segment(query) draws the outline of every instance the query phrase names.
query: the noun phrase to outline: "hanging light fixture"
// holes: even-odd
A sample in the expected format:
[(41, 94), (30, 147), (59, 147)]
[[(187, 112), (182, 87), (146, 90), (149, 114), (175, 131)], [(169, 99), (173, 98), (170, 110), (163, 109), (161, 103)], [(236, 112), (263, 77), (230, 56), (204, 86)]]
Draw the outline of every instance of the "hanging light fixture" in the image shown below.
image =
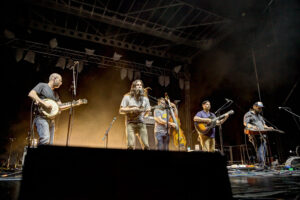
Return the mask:
[(60, 67), (60, 68), (64, 69), (66, 64), (66, 59), (64, 57), (60, 57), (57, 62), (56, 65), (56, 67)]
[(114, 51), (113, 60), (116, 61), (117, 61), (121, 59), (122, 55), (115, 52)]
[(127, 75), (130, 81), (134, 80), (133, 79), (133, 69), (128, 69), (127, 71)]
[(35, 53), (31, 51), (28, 51), (24, 58), (24, 60), (30, 63), (34, 64), (35, 62)]
[(50, 48), (54, 49), (55, 48), (58, 46), (58, 43), (56, 38), (54, 38), (50, 40), (49, 43)]
[(151, 68), (154, 61), (150, 61), (146, 60), (145, 63), (146, 66), (150, 68), (150, 66)]
[(16, 62), (17, 62), (21, 61), (23, 57), (24, 49), (22, 49), (18, 48), (16, 51)]
[(179, 73), (180, 69), (181, 71), (182, 66), (180, 65), (177, 66), (173, 68), (175, 69), (173, 69), (175, 73)]
[(127, 76), (127, 69), (126, 68), (122, 68), (120, 72), (121, 80), (124, 80)]

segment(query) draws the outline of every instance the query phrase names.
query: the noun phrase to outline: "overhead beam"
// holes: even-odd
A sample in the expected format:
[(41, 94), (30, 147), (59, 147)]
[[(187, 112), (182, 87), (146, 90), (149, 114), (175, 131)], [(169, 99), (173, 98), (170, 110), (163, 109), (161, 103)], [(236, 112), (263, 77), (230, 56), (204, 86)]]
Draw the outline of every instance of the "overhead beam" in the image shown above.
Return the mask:
[[(45, 44), (31, 41), (16, 39), (8, 45), (14, 48), (21, 48), (27, 51), (31, 51), (35, 53), (50, 56), (59, 58), (60, 57), (70, 58), (73, 60), (79, 60), (83, 61), (87, 63), (96, 64), (100, 67), (106, 68), (107, 67), (112, 67), (118, 69), (126, 68), (127, 69), (132, 69), (132, 70), (158, 77), (163, 74), (169, 75), (173, 74), (171, 69), (155, 66), (148, 67), (144, 64), (130, 61), (122, 59), (118, 61), (112, 60), (114, 58), (101, 55), (88, 55), (84, 52), (77, 51), (69, 49), (58, 47), (51, 49), (48, 44)], [(176, 78), (180, 77), (184, 77), (184, 72), (180, 72), (174, 77)]]
[(38, 30), (52, 33), (70, 37), (72, 38), (84, 40), (89, 41), (95, 43), (106, 45), (129, 50), (134, 51), (140, 53), (151, 55), (168, 59), (185, 63), (191, 63), (190, 59), (186, 57), (182, 57), (180, 56), (167, 53), (164, 51), (157, 50), (149, 48), (145, 48), (144, 46), (134, 45), (130, 43), (118, 40), (105, 37), (98, 35), (90, 34), (85, 32), (81, 32), (77, 30), (69, 29), (65, 27), (62, 27), (51, 24), (45, 24), (32, 20), (28, 27)]
[[(141, 25), (137, 23), (130, 23), (129, 21), (125, 21), (116, 17), (89, 11), (83, 7), (77, 7), (70, 5), (66, 5), (58, 1), (44, 0), (33, 0), (32, 2), (37, 5), (51, 9), (61, 12), (83, 17), (104, 23), (112, 25), (118, 27), (131, 30), (137, 32), (153, 36), (174, 42), (175, 44), (179, 44), (199, 48), (201, 47), (201, 43), (196, 41), (187, 39), (173, 34), (172, 29), (168, 32), (158, 30), (147, 26), (147, 23), (152, 23), (145, 21), (145, 25)], [(140, 18), (139, 21), (143, 21)], [(92, 7), (94, 5), (91, 5), (91, 9)], [(87, 5), (85, 2), (85, 6)]]

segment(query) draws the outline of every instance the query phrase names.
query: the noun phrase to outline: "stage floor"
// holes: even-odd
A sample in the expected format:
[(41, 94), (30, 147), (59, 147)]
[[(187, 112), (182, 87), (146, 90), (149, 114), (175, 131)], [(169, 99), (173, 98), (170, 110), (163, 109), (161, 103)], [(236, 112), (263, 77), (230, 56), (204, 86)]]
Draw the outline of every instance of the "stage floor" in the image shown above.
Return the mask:
[[(296, 199), (300, 198), (300, 170), (290, 171), (264, 170), (266, 171), (251, 171), (229, 172), (230, 181), (234, 198), (243, 200), (248, 199), (255, 199), (259, 200), (266, 199)], [(2, 172), (0, 175), (0, 200), (17, 200), (20, 186), (22, 178), (21, 175), (14, 175), (6, 177), (1, 176), (9, 173)]]

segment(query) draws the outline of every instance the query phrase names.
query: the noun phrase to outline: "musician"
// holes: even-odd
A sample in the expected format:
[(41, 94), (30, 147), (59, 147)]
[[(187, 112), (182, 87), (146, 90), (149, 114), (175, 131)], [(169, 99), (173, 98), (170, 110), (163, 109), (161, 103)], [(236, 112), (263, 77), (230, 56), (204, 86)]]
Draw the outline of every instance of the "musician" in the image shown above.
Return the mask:
[[(199, 112), (195, 115), (193, 120), (194, 120), (195, 125), (197, 125), (197, 123), (202, 123), (209, 124), (211, 123), (213, 118), (216, 118), (215, 114), (211, 112), (210, 113), (211, 106), (210, 102), (207, 100), (206, 100), (202, 102), (202, 106), (203, 110)], [(204, 134), (200, 132), (196, 129), (198, 133), (201, 147), (202, 151), (213, 152), (215, 151), (215, 128), (212, 128), (208, 133)], [(218, 126), (222, 124), (226, 121), (229, 116), (229, 114), (225, 114), (225, 116), (223, 119), (219, 120), (217, 120), (216, 125), (218, 125)]]
[(132, 82), (130, 92), (124, 95), (121, 103), (119, 113), (127, 115), (125, 118), (127, 138), (127, 149), (135, 149), (135, 133), (137, 133), (141, 139), (144, 150), (149, 150), (148, 136), (146, 126), (144, 122), (143, 118), (147, 116), (151, 110), (151, 109), (148, 97), (144, 93), (144, 88), (142, 80), (136, 80)]
[[(267, 126), (264, 119), (261, 114), (263, 106), (263, 103), (258, 101), (258, 102), (254, 103), (251, 109), (244, 115), (243, 123), (246, 129), (248, 129), (256, 131), (267, 129), (273, 129), (273, 127), (271, 127)], [(255, 135), (248, 134), (249, 138), (249, 140), (252, 144), (253, 145), (257, 155), (257, 159), (259, 163), (261, 166), (265, 166), (266, 152), (266, 136), (265, 134), (261, 134)]]
[[(171, 117), (170, 111), (166, 109), (167, 107), (167, 103), (165, 99), (164, 98), (160, 98), (159, 100), (158, 98), (158, 105), (157, 105), (155, 110), (154, 111), (154, 119), (155, 121), (154, 134), (157, 140), (157, 149), (160, 150), (169, 150), (170, 129), (171, 128), (175, 128), (176, 124), (172, 122), (169, 121)], [(178, 113), (177, 109), (174, 103), (170, 103), (172, 107), (174, 114), (177, 115)], [(167, 123), (169, 128), (168, 130), (167, 128)]]
[[(35, 103), (35, 108), (37, 108), (37, 106), (41, 106), (47, 109), (51, 109), (53, 107), (49, 104), (43, 100), (47, 98), (56, 101), (60, 106), (61, 102), (58, 95), (54, 90), (58, 88), (62, 85), (62, 76), (56, 73), (52, 73), (49, 77), (49, 82), (47, 83), (39, 83), (30, 91), (28, 95)], [(47, 119), (47, 118), (40, 113), (35, 109), (33, 122), (36, 126), (39, 137), (39, 144), (37, 145), (46, 145), (53, 144), (54, 138), (55, 124), (54, 120)], [(60, 107), (60, 111), (66, 109), (66, 107)]]

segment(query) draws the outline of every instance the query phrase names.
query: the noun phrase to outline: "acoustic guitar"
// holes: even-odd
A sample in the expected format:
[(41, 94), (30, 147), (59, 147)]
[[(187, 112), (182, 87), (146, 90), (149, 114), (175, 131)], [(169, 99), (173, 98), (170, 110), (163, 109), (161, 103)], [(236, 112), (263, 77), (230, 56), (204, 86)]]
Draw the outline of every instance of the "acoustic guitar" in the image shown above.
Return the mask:
[(211, 121), (212, 122), (208, 124), (206, 123), (201, 123), (203, 122), (195, 124), (195, 126), (196, 130), (202, 134), (206, 135), (207, 134), (208, 134), (210, 130), (216, 127), (217, 123), (217, 121), (222, 119), (224, 118), (226, 114), (231, 115), (235, 113), (233, 112), (235, 111), (231, 110), (227, 112), (226, 113), (221, 115), (221, 116), (213, 118), (214, 117), (210, 117)]

